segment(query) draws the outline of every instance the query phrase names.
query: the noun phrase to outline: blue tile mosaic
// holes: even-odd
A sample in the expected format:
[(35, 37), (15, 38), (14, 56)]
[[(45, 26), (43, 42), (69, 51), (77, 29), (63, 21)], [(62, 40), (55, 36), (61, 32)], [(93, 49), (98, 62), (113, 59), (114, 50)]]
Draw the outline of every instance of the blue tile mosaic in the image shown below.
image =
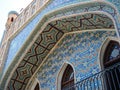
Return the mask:
[[(5, 67), (4, 70), (6, 70), (12, 61), (17, 52), (19, 51), (23, 44), (30, 34), (34, 29), (35, 27), (43, 17), (44, 15), (50, 12), (56, 10), (54, 9), (58, 9), (64, 6), (65, 6), (77, 3), (83, 2), (83, 0), (81, 0), (54, 0), (50, 2), (48, 6), (47, 5), (45, 9), (41, 11), (42, 12), (38, 14), (25, 28), (12, 40), (10, 44), (10, 48), (8, 54)], [(120, 2), (119, 0), (109, 0), (107, 1), (111, 2), (118, 7), (120, 6), (118, 5)], [(102, 11), (108, 12), (115, 12), (111, 10), (114, 10), (109, 8), (111, 7), (107, 8), (107, 7)], [(91, 9), (93, 9), (94, 12), (94, 9), (97, 10), (97, 8), (93, 8), (89, 8), (88, 11), (90, 10), (91, 12)], [(90, 1), (88, 0), (84, 0), (85, 1)], [(110, 13), (112, 14), (114, 13)], [(118, 26), (120, 26), (119, 24)], [(117, 18), (116, 19), (117, 21)]]
[(75, 70), (75, 73), (76, 81), (80, 81), (100, 71), (99, 62), (98, 53), (99, 55), (100, 48), (105, 39), (106, 38), (110, 36), (111, 37), (115, 37), (116, 35), (114, 31), (96, 31), (92, 32), (86, 32), (70, 34), (66, 36), (61, 40), (53, 51), (48, 57), (45, 62), (44, 62), (39, 70), (38, 77), (39, 80), (41, 85), (40, 85), (42, 89), (48, 87), (50, 89), (54, 87), (54, 89), (52, 90), (56, 90), (57, 84), (56, 86), (57, 76), (59, 72), (61, 67), (64, 63), (66, 61), (72, 64)]

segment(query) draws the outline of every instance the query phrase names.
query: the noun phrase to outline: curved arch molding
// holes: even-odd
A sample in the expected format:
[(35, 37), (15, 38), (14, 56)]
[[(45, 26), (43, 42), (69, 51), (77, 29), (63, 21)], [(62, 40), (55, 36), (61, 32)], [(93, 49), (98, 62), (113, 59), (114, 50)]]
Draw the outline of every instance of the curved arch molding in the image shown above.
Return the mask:
[[(65, 17), (69, 15), (84, 13), (93, 12), (97, 12), (95, 11), (102, 13), (100, 12), (104, 12), (108, 14), (114, 19), (117, 32), (118, 32), (117, 34), (119, 37), (119, 32), (120, 24), (118, 20), (119, 20), (119, 16), (118, 11), (116, 6), (116, 9), (114, 5), (104, 1), (100, 2), (97, 2), (98, 0), (95, 2), (96, 1), (91, 2), (93, 1), (85, 2), (80, 2), (83, 0), (64, 0), (66, 1), (60, 0), (54, 0), (49, 2), (48, 6), (45, 7), (47, 8), (45, 8), (37, 15), (36, 16), (32, 21), (30, 21), (28, 25), (22, 30), (21, 31), (18, 35), (11, 40), (11, 42), (9, 50), (7, 57), (8, 57), (6, 61), (5, 70), (6, 72), (6, 70), (14, 58), (13, 58), (20, 49), (28, 37), (29, 37), (30, 33), (34, 33), (34, 36), (36, 32), (40, 29), (41, 29), (41, 28), (45, 22), (53, 20), (55, 18), (59, 18), (65, 16)], [(35, 30), (36, 25), (40, 25), (37, 27), (39, 28)], [(115, 2), (115, 0), (112, 1), (114, 1), (113, 3), (115, 3)], [(89, 0), (85, 0), (83, 1), (87, 1)], [(116, 0), (117, 2), (119, 0)]]
[(103, 66), (103, 60), (106, 48), (108, 45), (110, 41), (114, 41), (119, 43), (120, 45), (120, 39), (118, 38), (109, 37), (105, 39), (101, 46), (99, 56), (100, 61), (101, 71), (104, 67)]
[[(118, 19), (117, 11), (118, 10), (108, 4), (106, 4), (102, 2), (87, 2), (89, 3), (81, 4), (73, 4), (69, 6), (69, 5), (63, 8), (58, 9), (51, 12), (45, 15), (42, 19), (42, 21), (40, 18), (39, 22), (27, 40), (17, 54), (14, 59), (11, 65), (8, 69), (2, 81), (1, 87), (4, 88), (8, 88), (8, 90), (25, 90), (26, 86), (30, 79), (44, 59), (57, 42), (58, 42), (63, 35), (68, 32), (72, 32), (77, 30), (94, 29), (103, 29), (101, 28), (111, 29), (116, 28), (117, 31), (118, 29), (117, 36), (119, 36), (119, 31), (120, 27)], [(60, 21), (61, 19), (62, 23), (63, 23), (65, 19), (62, 21), (62, 18), (68, 18), (71, 17), (76, 20), (80, 20), (82, 22), (82, 18), (84, 21), (86, 18), (87, 22), (85, 23), (89, 25), (87, 26), (82, 28), (77, 24), (75, 24), (79, 26), (75, 26), (74, 30), (73, 27), (63, 27), (62, 30), (60, 25), (62, 25)], [(111, 22), (114, 22), (114, 26), (113, 23), (111, 23), (106, 22), (107, 24), (108, 25), (104, 26), (104, 22), (99, 22), (101, 25), (99, 26), (98, 24), (98, 26), (92, 23), (93, 24), (92, 28), (89, 21), (89, 19), (92, 19), (97, 22), (95, 18), (101, 18), (99, 17), (104, 17)], [(23, 54), (25, 55), (24, 58), (20, 59), (22, 56), (23, 58)], [(28, 50), (27, 53), (25, 52), (26, 48)], [(95, 13), (96, 14), (89, 14), (87, 13)], [(28, 48), (29, 45), (31, 45), (32, 46)], [(101, 14), (106, 14), (104, 15), (99, 15)], [(106, 16), (106, 15), (109, 17), (108, 19)], [(58, 27), (59, 25), (60, 29), (56, 27)], [(72, 0), (70, 0), (71, 2), (72, 4)], [(58, 1), (56, 0), (55, 0), (56, 2)], [(65, 23), (67, 21), (66, 19)], [(83, 23), (80, 24), (84, 25), (83, 24)], [(109, 19), (110, 17), (111, 19)], [(112, 21), (110, 20), (112, 19)], [(78, 23), (80, 23), (79, 21)], [(101, 26), (102, 24), (103, 26)], [(19, 88), (18, 86), (19, 84)], [(76, 28), (78, 29), (75, 29)], [(31, 43), (32, 42), (34, 43)]]

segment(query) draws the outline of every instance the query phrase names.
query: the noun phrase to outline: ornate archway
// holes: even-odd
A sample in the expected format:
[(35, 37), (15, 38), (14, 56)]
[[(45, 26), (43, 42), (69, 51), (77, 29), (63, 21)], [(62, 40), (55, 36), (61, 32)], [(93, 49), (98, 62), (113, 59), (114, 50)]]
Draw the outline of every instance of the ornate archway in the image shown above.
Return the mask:
[[(79, 30), (83, 31), (86, 30), (95, 29), (93, 30), (102, 29), (116, 29), (117, 36), (118, 34), (117, 29), (116, 19), (117, 21), (116, 14), (116, 9), (104, 3), (100, 2), (93, 2), (89, 3), (81, 4), (76, 4), (72, 6), (66, 7), (63, 9), (57, 10), (45, 16), (44, 17), (40, 22), (37, 26), (33, 32), (33, 33), (29, 38), (27, 42), (26, 40), (25, 46), (32, 45), (28, 48), (26, 53), (24, 49), (27, 47), (23, 47), (16, 56), (11, 66), (13, 66), (9, 69), (14, 68), (9, 79), (4, 79), (2, 80), (6, 81), (1, 84), (3, 85), (2, 87), (8, 88), (8, 90), (11, 88), (14, 90), (24, 90), (28, 84), (28, 83), (32, 77), (37, 71), (40, 67), (40, 66), (54, 46), (60, 39), (65, 33), (78, 31)], [(36, 36), (33, 43), (29, 42), (32, 40), (34, 35)], [(8, 71), (5, 76), (6, 77), (8, 76), (11, 70), (8, 70)], [(20, 52), (24, 53), (24, 57), (22, 58), (17, 58), (23, 55)], [(19, 87), (16, 87), (16, 84), (19, 84)], [(20, 59), (22, 60), (18, 62), (16, 61)], [(5, 83), (7, 82), (7, 83), (4, 87), (4, 83)], [(18, 63), (16, 66), (13, 64)], [(45, 22), (44, 24), (42, 23), (41, 22)], [(92, 20), (93, 22), (89, 21)], [(101, 19), (104, 18), (104, 20)]]
[[(75, 75), (75, 71), (72, 65), (68, 62), (67, 62), (63, 64), (57, 76), (57, 90), (61, 90), (62, 88), (61, 89), (62, 85), (62, 80), (64, 76), (64, 75), (66, 71), (67, 73), (66, 68), (67, 70), (70, 69), (71, 69), (73, 73), (73, 77)], [(73, 83), (77, 82), (75, 80), (75, 76), (73, 79), (74, 79), (73, 82)], [(71, 68), (69, 68), (69, 67), (70, 67)], [(71, 73), (70, 72), (70, 74), (71, 74)]]
[(106, 38), (106, 40), (104, 40), (103, 44), (101, 46), (99, 54), (99, 59), (98, 57), (100, 65), (102, 71), (104, 68), (104, 60), (106, 49), (108, 46), (110, 42), (110, 41), (114, 41), (120, 43), (119, 39), (118, 38), (108, 37), (110, 38)]
[(112, 89), (112, 90), (114, 89), (118, 89), (120, 88), (119, 85), (120, 80), (119, 75), (119, 70), (120, 54), (120, 44), (119, 39), (113, 38), (107, 38), (104, 42), (101, 49), (100, 54), (100, 62), (101, 66), (100, 64), (102, 70), (104, 70), (103, 75), (101, 75), (103, 79), (104, 84), (104, 88), (107, 90)]

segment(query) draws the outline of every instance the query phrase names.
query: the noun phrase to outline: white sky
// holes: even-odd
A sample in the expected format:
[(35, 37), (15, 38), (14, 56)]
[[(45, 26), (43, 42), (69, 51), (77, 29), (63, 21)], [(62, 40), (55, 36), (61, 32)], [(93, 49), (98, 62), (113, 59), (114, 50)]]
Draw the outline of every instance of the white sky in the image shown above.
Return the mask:
[(9, 10), (10, 11), (18, 11), (16, 12), (20, 13), (20, 11), (23, 7), (23, 10), (26, 6), (27, 8), (27, 5), (33, 0), (0, 0), (0, 41), (1, 41), (2, 36), (5, 29), (5, 24), (7, 20)]

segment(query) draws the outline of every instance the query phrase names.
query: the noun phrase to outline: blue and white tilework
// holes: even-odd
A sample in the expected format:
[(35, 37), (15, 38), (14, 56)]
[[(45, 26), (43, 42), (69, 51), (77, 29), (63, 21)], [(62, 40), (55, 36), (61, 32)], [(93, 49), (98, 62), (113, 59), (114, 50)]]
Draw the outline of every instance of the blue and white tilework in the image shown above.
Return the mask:
[[(68, 6), (82, 2), (88, 1), (92, 1), (90, 0), (83, 0), (85, 1), (81, 0), (54, 0), (50, 2), (46, 8), (39, 13), (34, 19), (33, 17), (33, 20), (27, 24), (27, 26), (11, 41), (10, 46), (7, 57), (6, 61), (5, 70), (6, 70), (12, 61), (16, 54), (20, 49), (25, 42), (26, 40), (32, 32), (37, 24), (41, 21), (41, 20), (43, 21), (41, 22), (46, 22), (48, 20), (62, 16), (73, 14), (81, 13), (86, 12), (97, 11), (101, 11), (106, 12), (112, 15), (112, 16), (115, 20), (115, 24), (117, 25), (117, 29), (120, 30), (120, 25), (118, 21), (118, 17), (116, 15), (116, 10), (113, 9), (115, 8), (106, 5), (105, 3), (99, 3), (101, 4), (97, 3), (89, 3), (85, 5), (81, 5), (76, 7), (77, 8), (73, 7), (69, 8), (69, 10), (65, 9), (67, 10), (57, 10), (60, 12), (55, 14), (54, 12), (55, 15), (50, 14), (53, 16), (48, 15), (45, 19), (46, 20), (42, 20), (43, 19), (44, 15), (46, 15), (51, 12), (64, 7)], [(119, 0), (108, 0), (108, 1), (113, 3), (117, 7), (119, 7)], [(102, 6), (104, 7), (101, 7)], [(43, 26), (43, 23), (42, 24)], [(58, 15), (57, 14), (58, 13)]]
[(59, 72), (61, 67), (65, 62), (66, 61), (70, 63), (74, 66), (75, 72), (76, 82), (84, 79), (100, 71), (99, 62), (98, 53), (99, 55), (100, 48), (105, 39), (106, 38), (110, 36), (110, 37), (114, 37), (116, 36), (115, 31), (96, 31), (92, 32), (91, 31), (87, 32), (77, 33), (67, 35), (60, 41), (54, 50), (50, 54), (43, 64), (42, 65), (39, 70), (38, 76), (39, 82), (40, 80), (40, 85), (42, 89), (47, 87), (48, 88), (50, 89), (54, 87), (55, 89), (53, 90), (56, 90), (57, 84), (56, 86), (57, 76)]

